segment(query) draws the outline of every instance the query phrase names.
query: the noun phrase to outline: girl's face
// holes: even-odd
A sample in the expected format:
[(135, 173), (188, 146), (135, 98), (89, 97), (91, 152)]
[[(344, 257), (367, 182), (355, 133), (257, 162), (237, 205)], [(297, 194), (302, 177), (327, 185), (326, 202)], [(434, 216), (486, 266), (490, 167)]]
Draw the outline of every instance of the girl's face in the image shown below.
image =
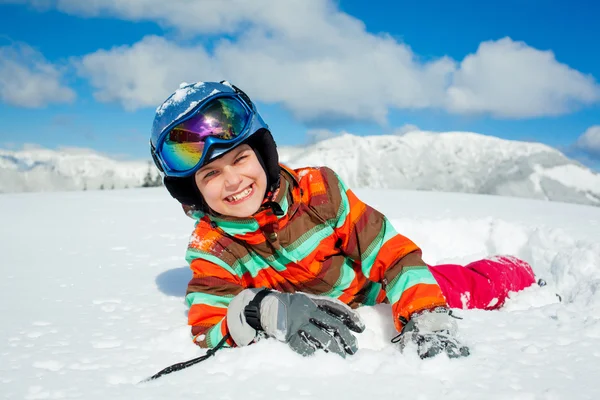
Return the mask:
[(209, 207), (216, 212), (222, 215), (241, 218), (245, 218), (251, 216), (260, 208), (266, 192), (267, 181), (266, 174), (250, 145), (245, 144), (235, 148), (216, 160), (209, 163), (197, 171), (195, 175), (195, 181), (199, 190)]

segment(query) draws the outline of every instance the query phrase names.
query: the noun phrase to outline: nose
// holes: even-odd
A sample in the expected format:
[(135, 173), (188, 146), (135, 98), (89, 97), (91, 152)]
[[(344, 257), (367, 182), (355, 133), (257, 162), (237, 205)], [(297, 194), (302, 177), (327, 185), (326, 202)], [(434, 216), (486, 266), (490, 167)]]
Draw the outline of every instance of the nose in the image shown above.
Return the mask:
[(230, 166), (226, 166), (223, 170), (223, 175), (225, 183), (226, 186), (234, 189), (237, 188), (242, 181), (242, 177), (235, 169)]

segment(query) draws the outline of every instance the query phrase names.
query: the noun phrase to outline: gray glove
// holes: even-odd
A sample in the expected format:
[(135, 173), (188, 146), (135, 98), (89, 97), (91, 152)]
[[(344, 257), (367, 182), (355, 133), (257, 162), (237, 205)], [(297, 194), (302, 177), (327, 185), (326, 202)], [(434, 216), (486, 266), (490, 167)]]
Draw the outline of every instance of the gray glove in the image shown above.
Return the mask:
[(327, 352), (331, 351), (343, 357), (347, 354), (354, 354), (358, 349), (356, 340), (351, 331), (359, 333), (364, 332), (364, 325), (357, 313), (341, 301), (323, 296), (316, 296), (303, 293), (282, 293), (274, 291), (265, 292), (258, 289), (245, 289), (232, 300), (228, 308), (227, 319), (228, 327), (234, 341), (240, 346), (249, 344), (254, 340), (258, 332), (263, 331), (268, 336), (286, 343), (295, 351), (304, 356), (312, 355), (318, 348)]
[(410, 320), (406, 322), (402, 331), (399, 335), (392, 340), (393, 344), (399, 342), (402, 352), (410, 342), (416, 343), (418, 356), (423, 359), (432, 357), (444, 352), (451, 358), (465, 357), (470, 354), (468, 347), (461, 345), (459, 341), (455, 338), (458, 328), (456, 322), (450, 314), (449, 309), (442, 307), (437, 308), (416, 313), (411, 316)]

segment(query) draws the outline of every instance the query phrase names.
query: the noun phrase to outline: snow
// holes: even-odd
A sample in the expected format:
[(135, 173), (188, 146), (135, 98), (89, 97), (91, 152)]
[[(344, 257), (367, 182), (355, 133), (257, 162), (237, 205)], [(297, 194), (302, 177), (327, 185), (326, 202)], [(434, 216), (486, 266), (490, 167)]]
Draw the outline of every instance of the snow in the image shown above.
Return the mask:
[(4, 319), (0, 331), (0, 392), (5, 399), (87, 399), (242, 398), (247, 400), (270, 398), (303, 399), (321, 398), (516, 399), (598, 399), (600, 393), (600, 208), (493, 196), (373, 189), (356, 190), (359, 197), (387, 214), (398, 231), (414, 239), (422, 248), (429, 263), (464, 262), (495, 254), (512, 254), (531, 262), (537, 275), (549, 283), (544, 287), (532, 287), (513, 295), (501, 311), (455, 310), (464, 320), (458, 321), (460, 339), (471, 348), (471, 357), (451, 360), (444, 356), (421, 361), (414, 352), (400, 353), (390, 340), (395, 333), (387, 304), (359, 309), (368, 329), (358, 337), (360, 352), (345, 359), (326, 353), (303, 359), (284, 344), (269, 340), (245, 348), (221, 350), (209, 360), (151, 382), (139, 384), (141, 380), (174, 363), (200, 356), (205, 352), (192, 343), (186, 321), (185, 289), (190, 274), (183, 257), (193, 223), (163, 188), (104, 191), (0, 195), (1, 247), (0, 313)]
[(351, 187), (391, 189), (408, 189), (489, 194), (568, 202), (600, 206), (600, 175), (569, 159), (559, 151), (544, 144), (507, 140), (470, 132), (440, 132), (413, 131), (404, 135), (357, 136), (345, 134), (305, 147), (279, 147), (280, 160), (294, 168), (310, 165), (327, 165), (337, 172)]
[(544, 171), (538, 171), (546, 176), (554, 179), (566, 185), (571, 185), (583, 191), (592, 191), (597, 190), (600, 186), (600, 177), (592, 172), (592, 171), (580, 168), (576, 165), (565, 165), (547, 169)]
[(175, 104), (183, 102), (189, 95), (194, 93), (204, 86), (204, 82), (197, 82), (196, 84), (187, 86), (182, 83), (179, 87), (169, 98), (169, 99), (156, 109), (156, 113), (158, 116), (162, 115), (167, 108)]
[(150, 172), (153, 179), (159, 174), (155, 166), (148, 161), (119, 161), (95, 152), (89, 149), (67, 148), (58, 150), (42, 149), (33, 149), (17, 151), (11, 151), (0, 149), (0, 193), (13, 192), (76, 190), (88, 189), (95, 190), (104, 187), (105, 189), (141, 186), (146, 175)]
[[(453, 132), (437, 133), (414, 131), (401, 136), (370, 136), (362, 137), (346, 134), (303, 147), (279, 147), (280, 160), (291, 167), (303, 167), (309, 165), (327, 165), (336, 171), (353, 188), (406, 189), (475, 193), (522, 197), (600, 206), (600, 175), (569, 159), (557, 150), (542, 144), (506, 140), (468, 132)], [(154, 179), (159, 172), (150, 161), (118, 161), (88, 150), (76, 149), (65, 149), (58, 151), (43, 149), (31, 149), (20, 151), (0, 150), (0, 193), (5, 192), (99, 189), (121, 188), (141, 185), (149, 169)], [(198, 103), (192, 102), (183, 114), (189, 113)], [(187, 86), (184, 90), (190, 90), (196, 86)]]

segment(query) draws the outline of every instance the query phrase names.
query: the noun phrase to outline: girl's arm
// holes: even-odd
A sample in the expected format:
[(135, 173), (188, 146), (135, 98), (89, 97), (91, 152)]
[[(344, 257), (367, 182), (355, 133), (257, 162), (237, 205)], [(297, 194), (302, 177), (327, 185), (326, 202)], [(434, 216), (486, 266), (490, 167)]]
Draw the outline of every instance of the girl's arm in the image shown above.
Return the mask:
[[(195, 343), (201, 347), (208, 348), (214, 347), (228, 332), (226, 317), (228, 307), (231, 300), (244, 289), (241, 285), (239, 279), (226, 263), (213, 257), (215, 262), (210, 261), (204, 258), (194, 249), (188, 248), (186, 256), (192, 270), (193, 276), (188, 285), (186, 295), (186, 301), (189, 307), (188, 320)], [(233, 340), (228, 339), (226, 344), (234, 346)]]
[(409, 239), (397, 233), (389, 221), (383, 214), (359, 200), (356, 196), (333, 171), (327, 168), (321, 168), (329, 189), (330, 202), (337, 208), (334, 229), (340, 241), (340, 247), (343, 252), (361, 266), (362, 271), (369, 280), (382, 284), (392, 308), (395, 326), (400, 331), (403, 325), (400, 318), (410, 319), (410, 315), (415, 312), (440, 306), (446, 306), (446, 301), (436, 281), (421, 257), (421, 249)]

